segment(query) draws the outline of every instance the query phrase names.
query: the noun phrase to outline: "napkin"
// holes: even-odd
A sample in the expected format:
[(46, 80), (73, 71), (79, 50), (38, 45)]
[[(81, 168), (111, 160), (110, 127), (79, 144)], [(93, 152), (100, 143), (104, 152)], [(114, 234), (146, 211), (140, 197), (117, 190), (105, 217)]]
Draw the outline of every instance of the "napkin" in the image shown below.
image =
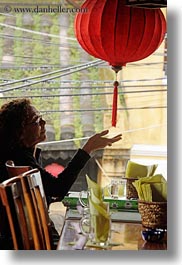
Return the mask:
[(133, 184), (136, 189), (140, 200), (142, 200), (150, 202), (154, 201), (158, 202), (167, 201), (167, 182), (164, 177), (160, 174), (157, 174), (157, 175), (141, 178), (137, 180), (134, 181)]
[(97, 183), (91, 179), (88, 175), (86, 175), (86, 179), (88, 187), (88, 190), (92, 190), (93, 191), (95, 196), (101, 200), (102, 200), (102, 188), (97, 184), (99, 183)]
[(110, 218), (109, 207), (109, 203), (105, 202), (104, 202), (97, 197), (95, 195), (93, 190), (91, 190), (90, 197), (89, 196), (90, 215), (91, 221), (91, 225), (94, 229), (95, 239), (97, 242), (104, 242), (108, 239), (110, 231)]
[(91, 188), (89, 202), (90, 209), (90, 213), (93, 214), (99, 214), (103, 215), (106, 219), (109, 218), (108, 203), (104, 202), (102, 201), (104, 200), (97, 198), (99, 197), (96, 197), (94, 192)]
[(138, 178), (152, 176), (155, 172), (156, 169), (158, 165), (157, 164), (149, 165), (149, 166), (136, 163), (132, 161), (128, 161), (126, 168), (126, 172), (125, 174), (126, 178)]

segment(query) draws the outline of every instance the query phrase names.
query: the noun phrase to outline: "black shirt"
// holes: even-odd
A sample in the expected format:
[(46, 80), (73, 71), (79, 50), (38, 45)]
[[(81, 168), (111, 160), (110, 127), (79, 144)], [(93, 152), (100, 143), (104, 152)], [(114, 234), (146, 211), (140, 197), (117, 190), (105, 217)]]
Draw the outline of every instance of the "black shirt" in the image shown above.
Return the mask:
[(41, 151), (38, 147), (34, 158), (34, 150), (29, 148), (16, 148), (16, 150), (11, 153), (4, 162), (0, 164), (0, 182), (1, 182), (8, 178), (7, 172), (6, 170), (5, 163), (8, 160), (13, 160), (16, 166), (30, 166), (33, 168), (38, 168), (40, 171), (45, 192), (46, 196), (55, 197), (59, 197), (63, 199), (75, 181), (79, 173), (91, 156), (83, 150), (79, 149), (63, 171), (59, 174), (57, 178), (52, 175), (43, 168), (42, 168), (40, 159), (41, 157)]

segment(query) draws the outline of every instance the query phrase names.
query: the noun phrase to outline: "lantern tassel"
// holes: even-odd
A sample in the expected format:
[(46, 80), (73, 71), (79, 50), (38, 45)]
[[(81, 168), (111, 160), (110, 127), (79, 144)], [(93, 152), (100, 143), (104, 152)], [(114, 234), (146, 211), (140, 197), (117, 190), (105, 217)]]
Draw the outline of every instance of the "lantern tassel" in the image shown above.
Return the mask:
[(117, 119), (117, 111), (118, 95), (118, 85), (119, 85), (118, 81), (115, 81), (114, 84), (113, 100), (112, 111), (112, 126), (116, 127)]

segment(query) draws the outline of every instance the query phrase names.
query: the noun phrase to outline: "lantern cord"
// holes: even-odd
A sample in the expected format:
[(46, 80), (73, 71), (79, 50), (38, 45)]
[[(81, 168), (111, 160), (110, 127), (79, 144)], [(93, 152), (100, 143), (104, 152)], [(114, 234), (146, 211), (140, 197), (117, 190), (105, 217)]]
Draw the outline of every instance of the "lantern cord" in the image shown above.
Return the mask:
[(114, 70), (116, 75), (116, 82), (115, 80), (113, 84), (114, 86), (113, 98), (112, 113), (112, 126), (115, 127), (116, 127), (117, 119), (117, 113), (118, 97), (118, 90), (119, 82), (117, 80), (117, 75), (120, 70), (122, 70), (122, 66), (112, 66), (112, 70)]
[(118, 97), (118, 90), (119, 82), (117, 80), (117, 71), (116, 73), (116, 80), (113, 85), (114, 85), (113, 98), (112, 113), (112, 126), (115, 127), (116, 127), (117, 119), (117, 113)]

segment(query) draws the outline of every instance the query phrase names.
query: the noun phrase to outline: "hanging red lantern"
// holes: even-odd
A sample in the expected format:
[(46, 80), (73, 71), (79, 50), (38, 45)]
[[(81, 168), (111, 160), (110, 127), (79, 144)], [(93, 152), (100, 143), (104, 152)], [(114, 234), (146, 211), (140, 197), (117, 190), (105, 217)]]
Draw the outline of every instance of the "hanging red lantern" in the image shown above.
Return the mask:
[[(76, 14), (75, 21), (75, 34), (78, 41), (84, 50), (91, 55), (106, 61), (111, 65), (113, 70), (117, 73), (124, 66), (128, 63), (144, 59), (153, 53), (160, 45), (164, 38), (166, 30), (166, 21), (161, 9), (150, 9), (130, 7), (125, 5), (125, 0), (86, 0), (80, 8), (87, 8), (87, 12), (81, 12)], [(113, 110), (117, 108), (117, 88), (118, 84), (115, 83), (113, 103), (112, 125), (116, 127), (116, 111)]]

